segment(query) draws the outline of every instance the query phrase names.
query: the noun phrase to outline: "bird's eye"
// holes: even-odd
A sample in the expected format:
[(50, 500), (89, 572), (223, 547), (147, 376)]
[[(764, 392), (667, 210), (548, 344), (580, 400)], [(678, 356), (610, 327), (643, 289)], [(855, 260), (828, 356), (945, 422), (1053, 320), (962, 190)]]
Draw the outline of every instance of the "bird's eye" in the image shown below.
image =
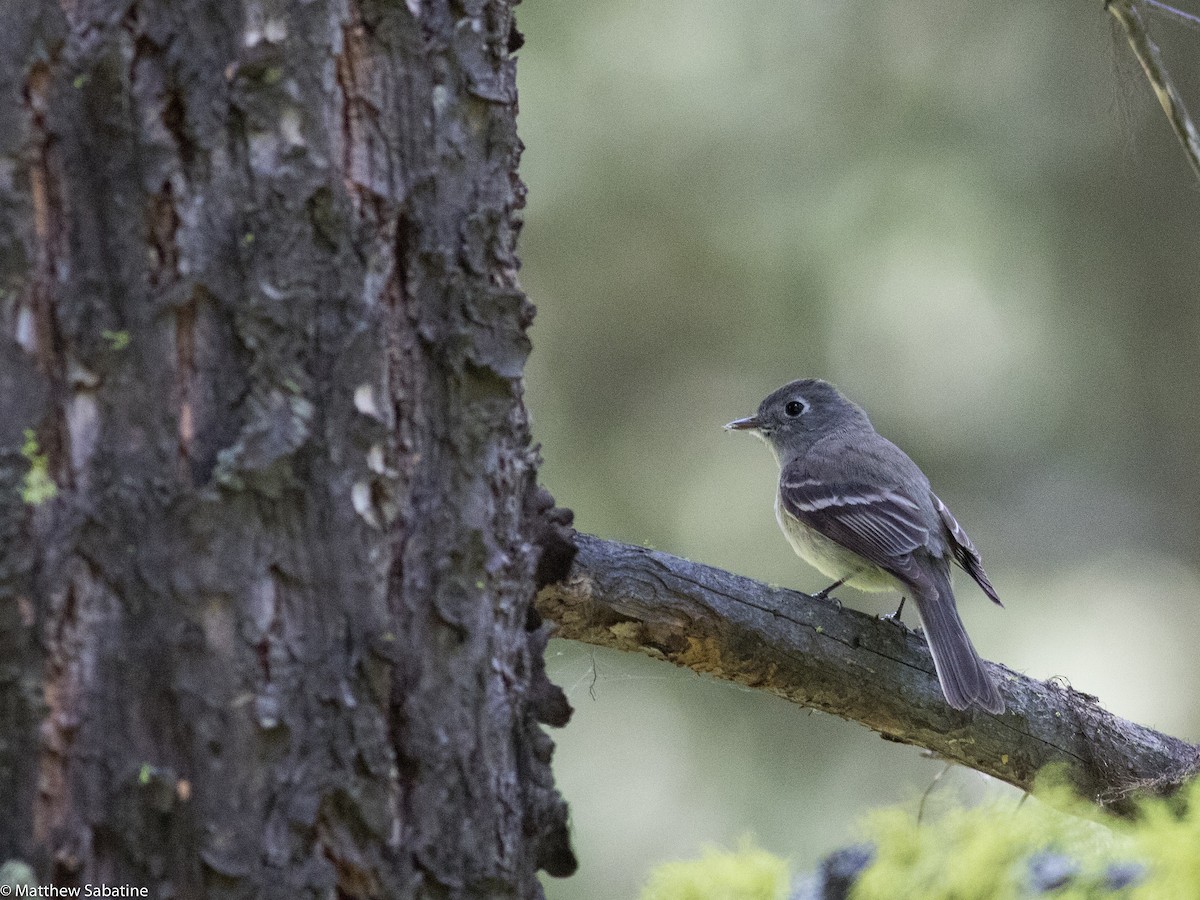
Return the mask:
[(792, 400), (785, 404), (784, 410), (785, 414), (790, 417), (796, 417), (802, 414), (805, 410), (804, 404), (798, 400)]

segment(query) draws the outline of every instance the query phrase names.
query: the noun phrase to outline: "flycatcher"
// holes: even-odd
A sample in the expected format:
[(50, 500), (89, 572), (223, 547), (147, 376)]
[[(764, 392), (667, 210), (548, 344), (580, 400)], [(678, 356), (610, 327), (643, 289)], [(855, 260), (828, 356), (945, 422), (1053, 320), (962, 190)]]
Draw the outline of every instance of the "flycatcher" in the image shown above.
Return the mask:
[(808, 379), (791, 382), (764, 399), (755, 415), (728, 423), (725, 429), (753, 431), (769, 445), (781, 469), (775, 508), (778, 524), (797, 554), (820, 572), (837, 580), (818, 595), (824, 597), (843, 584), (865, 591), (899, 590), (916, 604), (943, 692), (951, 707), (962, 710), (974, 705), (994, 714), (1004, 712), (1004, 701), (972, 644), (957, 611), (950, 580), (951, 561), (963, 568), (995, 604), (1002, 605), (982, 566), (980, 554), (944, 503), (932, 492), (928, 478), (902, 450), (876, 432), (864, 411), (823, 380)]

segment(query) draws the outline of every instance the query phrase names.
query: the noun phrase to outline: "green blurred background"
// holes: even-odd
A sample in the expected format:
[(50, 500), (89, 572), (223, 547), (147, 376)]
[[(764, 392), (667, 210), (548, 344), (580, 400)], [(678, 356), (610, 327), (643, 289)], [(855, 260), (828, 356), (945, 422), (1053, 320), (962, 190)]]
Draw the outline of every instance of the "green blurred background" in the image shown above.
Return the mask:
[[(920, 463), (975, 540), (1008, 607), (1001, 612), (960, 577), (960, 608), (982, 654), (1038, 678), (1061, 677), (1120, 714), (1191, 740), (1200, 739), (1199, 497), (1196, 447), (1200, 438), (1200, 255), (1197, 251), (1197, 186), (1157, 104), (1099, 2), (812, 2), (808, 0), (525, 0), (517, 12), (528, 41), (519, 58), (524, 177), (530, 194), (522, 243), (523, 284), (538, 307), (527, 397), (545, 459), (542, 478), (584, 531), (658, 548), (803, 591), (824, 586), (779, 536), (771, 511), (775, 464), (760, 442), (720, 429), (787, 379), (816, 375), (835, 381)], [(550, 669), (577, 709), (571, 725), (557, 733), (556, 777), (571, 806), (580, 874), (545, 884), (550, 898), (633, 898), (652, 864), (751, 835), (800, 869), (854, 837), (854, 823), (877, 804), (916, 803), (944, 766), (852, 724), (646, 659), (554, 641)], [(1163, 21), (1155, 28), (1186, 97), (1200, 99), (1195, 34)], [(1002, 791), (974, 773), (957, 768), (932, 787), (930, 810)], [(844, 601), (884, 613), (894, 598), (840, 592)]]

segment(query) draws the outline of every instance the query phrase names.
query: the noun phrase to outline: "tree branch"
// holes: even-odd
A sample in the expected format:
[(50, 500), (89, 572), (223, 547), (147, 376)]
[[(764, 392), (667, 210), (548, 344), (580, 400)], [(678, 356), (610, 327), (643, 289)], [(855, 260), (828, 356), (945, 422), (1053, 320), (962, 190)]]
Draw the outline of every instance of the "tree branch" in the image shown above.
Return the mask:
[(862, 723), (888, 740), (916, 745), (1028, 791), (1042, 768), (1058, 763), (1078, 792), (1118, 812), (1130, 812), (1132, 794), (1149, 788), (1166, 794), (1197, 769), (1197, 749), (1188, 743), (1119, 718), (1102, 709), (1093, 697), (1057, 683), (1038, 681), (992, 663), (1008, 708), (1004, 715), (955, 711), (944, 702), (924, 640), (916, 633), (858, 611), (656, 551), (579, 534), (577, 557), (566, 580), (543, 589), (538, 599), (539, 612), (559, 625), (558, 636), (623, 650), (642, 652), (713, 676), (769, 691), (792, 701)]

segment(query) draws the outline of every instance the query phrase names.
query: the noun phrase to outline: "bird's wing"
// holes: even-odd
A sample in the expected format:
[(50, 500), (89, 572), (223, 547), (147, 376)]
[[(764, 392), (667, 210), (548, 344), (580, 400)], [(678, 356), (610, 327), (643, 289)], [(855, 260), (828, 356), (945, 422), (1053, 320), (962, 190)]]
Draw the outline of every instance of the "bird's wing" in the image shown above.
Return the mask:
[(997, 593), (983, 568), (980, 554), (967, 534), (944, 503), (932, 491), (930, 495), (949, 540), (953, 558), (971, 576), (990, 599), (997, 604), (1003, 606)]
[(879, 488), (862, 483), (848, 482), (836, 484), (786, 471), (780, 481), (780, 498), (786, 512), (804, 524), (883, 569), (896, 572), (909, 569), (910, 554), (927, 544), (929, 536), (920, 504), (899, 488)]

